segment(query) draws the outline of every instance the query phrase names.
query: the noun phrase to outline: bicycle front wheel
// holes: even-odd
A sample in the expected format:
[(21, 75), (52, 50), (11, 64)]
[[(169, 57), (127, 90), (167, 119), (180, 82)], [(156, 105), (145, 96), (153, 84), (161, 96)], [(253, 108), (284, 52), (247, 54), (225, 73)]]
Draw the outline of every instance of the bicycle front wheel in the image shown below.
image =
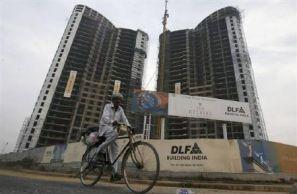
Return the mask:
[(103, 173), (104, 166), (104, 162), (100, 163), (98, 161), (94, 161), (93, 156), (94, 158), (94, 152), (96, 151), (96, 147), (90, 149), (89, 150), (88, 148), (82, 158), (82, 160), (80, 168), (80, 179), (81, 183), (85, 186), (92, 186), (96, 184), (100, 179)]
[(132, 192), (137, 193), (145, 193), (152, 189), (156, 182), (158, 178), (160, 169), (160, 163), (158, 154), (155, 148), (150, 144), (146, 142), (135, 142), (131, 148), (127, 150), (123, 158), (122, 163), (122, 174), (124, 177), (125, 182), (127, 186)]

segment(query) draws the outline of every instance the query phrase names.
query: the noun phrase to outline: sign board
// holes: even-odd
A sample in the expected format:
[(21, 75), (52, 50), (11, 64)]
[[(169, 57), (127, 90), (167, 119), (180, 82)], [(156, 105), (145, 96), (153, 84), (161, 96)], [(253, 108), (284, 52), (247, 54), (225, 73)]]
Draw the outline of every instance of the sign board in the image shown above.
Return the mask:
[(69, 97), (67, 98), (71, 97), (71, 95), (75, 81), (77, 73), (77, 71), (72, 71), (71, 69), (70, 73), (67, 83), (64, 94), (64, 97)]
[[(241, 160), (239, 153), (238, 145), (236, 140), (226, 140), (204, 139), (180, 139), (178, 140), (150, 140), (150, 143), (154, 145), (154, 146), (158, 152), (160, 160), (160, 169), (163, 171), (186, 172), (229, 172), (236, 173), (242, 171)], [(148, 165), (151, 162), (147, 161)], [(148, 153), (145, 155), (149, 155)]]
[(181, 83), (175, 83), (175, 94), (181, 94)]
[(43, 157), (41, 161), (41, 163), (50, 163), (53, 157), (54, 149), (55, 146), (48, 146), (50, 147), (46, 147)]
[(132, 111), (135, 112), (146, 112), (150, 113), (154, 115), (167, 116), (168, 108), (168, 93), (160, 92), (146, 91), (138, 90), (134, 90), (132, 101)]
[(119, 93), (120, 92), (120, 88), (121, 82), (122, 81), (116, 80), (115, 79), (113, 92), (115, 93)]
[(170, 93), (168, 99), (168, 116), (175, 116), (197, 118), (202, 118), (216, 120), (230, 121), (246, 123), (252, 123), (250, 113), (249, 104), (247, 103), (227, 100), (223, 100), (215, 98), (210, 98), (204, 97), (175, 94)]
[(51, 162), (60, 162), (64, 160), (64, 153), (67, 147), (67, 144), (58, 144), (56, 145), (55, 146), (53, 152), (53, 156), (51, 160)]

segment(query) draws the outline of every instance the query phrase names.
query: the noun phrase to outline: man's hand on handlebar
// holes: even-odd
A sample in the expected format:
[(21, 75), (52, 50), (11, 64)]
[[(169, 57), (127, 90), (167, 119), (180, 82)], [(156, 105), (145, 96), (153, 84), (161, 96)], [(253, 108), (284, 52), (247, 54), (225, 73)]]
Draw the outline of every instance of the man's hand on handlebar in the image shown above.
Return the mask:
[(112, 124), (114, 127), (121, 127), (119, 126), (124, 125), (130, 129), (128, 130), (132, 133), (131, 134), (135, 135), (136, 131), (137, 130), (133, 127), (126, 125), (127, 124), (116, 122), (118, 121), (113, 121)]
[(136, 129), (130, 126), (129, 127), (129, 128), (132, 134), (135, 135), (136, 130), (134, 130)]
[(119, 124), (116, 120), (112, 122), (113, 127), (114, 126), (118, 126)]

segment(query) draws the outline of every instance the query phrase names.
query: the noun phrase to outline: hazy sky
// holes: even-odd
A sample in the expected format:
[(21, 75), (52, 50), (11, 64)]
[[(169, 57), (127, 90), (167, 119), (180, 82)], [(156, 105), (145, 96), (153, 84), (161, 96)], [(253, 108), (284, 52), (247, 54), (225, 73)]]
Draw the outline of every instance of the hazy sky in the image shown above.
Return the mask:
[[(72, 10), (76, 4), (84, 4), (98, 11), (112, 22), (115, 26), (134, 29), (140, 29), (148, 33), (150, 38), (148, 58), (145, 69), (145, 83), (146, 89), (154, 89), (155, 78), (147, 84), (154, 74), (157, 60), (158, 48), (158, 37), (162, 30), (161, 20), (164, 10), (164, 0), (95, 0), (91, 1), (51, 0), (0, 0), (0, 130), (0, 153), (5, 143), (9, 142), (5, 152), (12, 151), (24, 119), (31, 114), (46, 75)], [(206, 17), (215, 11), (226, 6), (236, 6), (242, 11), (244, 30), (255, 76), (256, 84), (266, 124), (269, 140), (288, 144), (297, 145), (297, 86), (296, 82), (297, 76), (297, 47), (296, 43), (297, 5), (295, 0), (196, 0), (169, 0), (168, 8), (169, 14), (168, 29), (173, 30), (193, 28)]]

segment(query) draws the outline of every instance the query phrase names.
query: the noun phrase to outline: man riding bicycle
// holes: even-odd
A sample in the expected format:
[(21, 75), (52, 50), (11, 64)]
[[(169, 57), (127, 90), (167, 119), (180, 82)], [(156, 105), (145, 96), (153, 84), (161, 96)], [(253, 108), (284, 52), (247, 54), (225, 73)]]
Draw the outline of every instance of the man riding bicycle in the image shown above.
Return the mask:
[[(113, 161), (115, 160), (119, 150), (118, 145), (116, 141), (118, 134), (117, 130), (114, 128), (120, 123), (122, 123), (128, 126), (130, 126), (123, 109), (121, 106), (123, 101), (123, 95), (119, 93), (114, 93), (111, 98), (111, 103), (109, 103), (105, 105), (101, 119), (99, 123), (99, 127), (98, 136), (103, 136), (107, 139), (100, 145), (99, 145), (97, 149), (95, 154), (97, 155), (101, 152), (103, 152), (109, 145), (110, 160)], [(121, 179), (121, 175), (118, 172), (118, 161), (114, 163), (111, 177), (111, 181), (116, 181)]]
[[(99, 125), (99, 130), (95, 127), (90, 127), (84, 135), (83, 133), (83, 142), (88, 146), (82, 157), (80, 168), (80, 177), (81, 183), (85, 186), (93, 186), (99, 181), (105, 169), (112, 167), (112, 171), (111, 182), (120, 180), (122, 175), (127, 186), (132, 192), (139, 193), (145, 193), (152, 189), (156, 183), (160, 172), (160, 163), (158, 154), (154, 146), (147, 142), (139, 140), (136, 141), (134, 137), (135, 131), (130, 125), (125, 115), (122, 107), (120, 106), (123, 100), (123, 96), (120, 94), (113, 94), (112, 97), (111, 102), (105, 105)], [(126, 143), (122, 146), (119, 154), (119, 147), (115, 139), (127, 139)], [(121, 175), (117, 173), (118, 171), (118, 166), (117, 162), (121, 156)], [(118, 130), (126, 135), (118, 137)], [(106, 150), (107, 146), (111, 149)], [(105, 154), (108, 153), (109, 157)], [(94, 132), (98, 130), (98, 133)], [(96, 139), (96, 133), (98, 136)]]

